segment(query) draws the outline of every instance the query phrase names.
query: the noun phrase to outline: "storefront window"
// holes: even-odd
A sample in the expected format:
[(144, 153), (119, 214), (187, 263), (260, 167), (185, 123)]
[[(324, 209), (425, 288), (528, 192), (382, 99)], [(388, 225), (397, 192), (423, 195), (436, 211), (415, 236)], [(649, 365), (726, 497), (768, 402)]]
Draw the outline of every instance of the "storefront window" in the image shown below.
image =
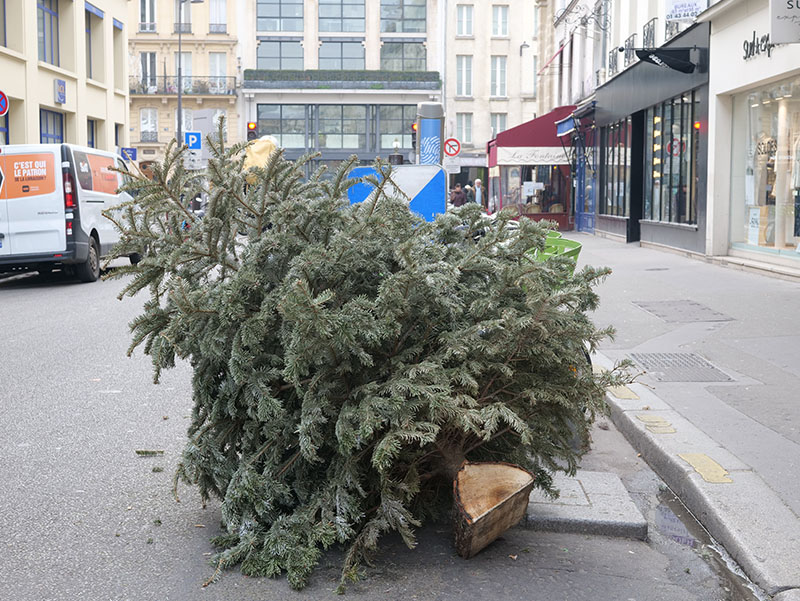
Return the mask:
[(320, 149), (357, 149), (366, 148), (366, 123), (367, 113), (366, 106), (356, 105), (319, 105), (319, 122), (318, 141)]
[(698, 147), (699, 138), (695, 123), (697, 101), (694, 92), (688, 92), (647, 109), (645, 121), (644, 219), (673, 223), (696, 224), (697, 181), (699, 174), (697, 163), (699, 154)]
[(631, 139), (631, 117), (627, 118), (602, 129), (602, 144), (603, 160), (601, 172), (603, 192), (600, 203), (599, 212), (606, 215), (623, 216), (629, 216), (630, 206)]
[(734, 96), (732, 154), (731, 209), (731, 246), (747, 249), (760, 250), (800, 258), (800, 78), (794, 78)]
[(526, 191), (523, 184), (523, 212), (527, 214), (560, 213), (565, 213), (569, 204), (572, 189), (570, 174), (570, 169), (568, 165), (540, 165), (522, 167), (522, 174), (523, 182), (530, 182)]
[(275, 105), (259, 104), (257, 110), (258, 132), (275, 136), (278, 140), (279, 146), (286, 148), (306, 148), (306, 107), (302, 105)]
[(412, 125), (416, 120), (416, 113), (417, 109), (416, 105), (384, 105), (379, 107), (380, 131), (380, 149), (393, 149), (396, 142), (399, 148), (408, 149), (412, 148)]
[(503, 208), (520, 204), (521, 200), (521, 187), (520, 172), (521, 170), (519, 166), (501, 166), (500, 171), (500, 182), (502, 202)]

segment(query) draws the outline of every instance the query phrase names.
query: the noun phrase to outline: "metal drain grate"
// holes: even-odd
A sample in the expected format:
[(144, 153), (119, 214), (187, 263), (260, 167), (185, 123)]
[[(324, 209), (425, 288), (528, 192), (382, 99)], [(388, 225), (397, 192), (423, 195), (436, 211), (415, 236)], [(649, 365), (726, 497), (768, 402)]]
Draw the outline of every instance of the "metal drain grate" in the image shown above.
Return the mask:
[(633, 304), (668, 323), (705, 322), (732, 321), (732, 318), (694, 301), (688, 300), (679, 300), (675, 301), (633, 301)]
[(691, 353), (633, 353), (630, 357), (650, 375), (660, 382), (720, 382), (733, 381), (733, 379), (698, 355)]

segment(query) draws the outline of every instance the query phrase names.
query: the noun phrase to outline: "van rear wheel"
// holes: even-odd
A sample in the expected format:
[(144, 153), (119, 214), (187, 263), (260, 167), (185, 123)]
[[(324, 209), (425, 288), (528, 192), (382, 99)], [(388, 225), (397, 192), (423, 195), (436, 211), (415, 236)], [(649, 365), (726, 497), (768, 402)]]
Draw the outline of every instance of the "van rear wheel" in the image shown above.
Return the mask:
[(76, 276), (83, 282), (94, 282), (99, 278), (100, 270), (100, 260), (97, 242), (94, 237), (89, 237), (89, 250), (87, 258), (85, 262), (76, 266)]

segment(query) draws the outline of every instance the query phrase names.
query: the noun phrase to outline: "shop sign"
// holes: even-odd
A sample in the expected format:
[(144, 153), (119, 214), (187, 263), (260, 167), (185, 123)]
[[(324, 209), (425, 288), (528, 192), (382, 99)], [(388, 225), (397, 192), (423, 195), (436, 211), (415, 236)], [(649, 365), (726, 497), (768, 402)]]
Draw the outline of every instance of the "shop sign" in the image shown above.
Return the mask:
[(770, 18), (771, 28), (770, 32), (773, 43), (800, 43), (800, 0), (770, 0)]
[(707, 8), (708, 4), (708, 0), (667, 0), (667, 8), (666, 21), (672, 21), (691, 20)]
[(674, 157), (677, 157), (684, 153), (686, 148), (686, 142), (678, 138), (673, 138), (667, 145), (667, 153)]
[(58, 79), (54, 79), (54, 102), (57, 104), (66, 104), (66, 84), (65, 80)]
[(758, 56), (765, 54), (770, 57), (775, 44), (771, 42), (770, 34), (766, 34), (759, 37), (755, 31), (753, 31), (752, 39), (743, 41), (744, 56), (743, 54), (744, 61)]
[(569, 160), (563, 148), (549, 147), (497, 147), (497, 163), (500, 165), (550, 165), (569, 164)]
[(759, 242), (760, 220), (760, 208), (750, 208), (748, 221), (747, 236), (748, 244), (757, 246)]

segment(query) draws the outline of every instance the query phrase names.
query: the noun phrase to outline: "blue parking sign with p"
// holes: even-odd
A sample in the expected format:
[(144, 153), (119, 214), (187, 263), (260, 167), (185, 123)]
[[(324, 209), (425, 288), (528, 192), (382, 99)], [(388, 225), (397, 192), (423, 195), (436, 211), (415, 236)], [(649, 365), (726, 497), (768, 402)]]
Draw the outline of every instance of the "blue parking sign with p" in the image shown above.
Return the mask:
[(202, 137), (200, 132), (184, 132), (184, 142), (188, 149), (193, 150), (200, 150)]

